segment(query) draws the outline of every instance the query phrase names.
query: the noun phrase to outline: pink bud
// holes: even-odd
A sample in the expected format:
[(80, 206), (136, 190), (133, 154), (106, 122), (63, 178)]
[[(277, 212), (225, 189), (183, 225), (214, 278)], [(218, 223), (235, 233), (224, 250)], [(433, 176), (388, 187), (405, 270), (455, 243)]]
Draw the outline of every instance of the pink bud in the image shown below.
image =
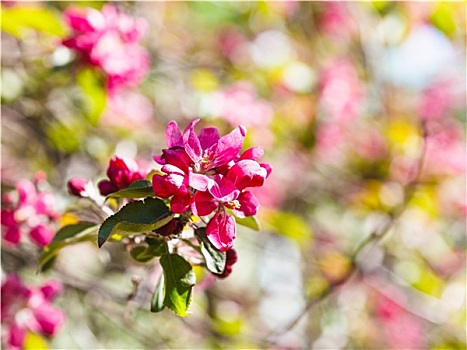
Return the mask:
[(43, 247), (47, 246), (52, 240), (54, 236), (54, 232), (50, 227), (43, 225), (39, 225), (31, 229), (30, 233), (30, 237), (32, 240), (34, 242), (40, 246)]
[(58, 295), (63, 291), (63, 285), (60, 281), (56, 280), (51, 280), (42, 286), (40, 289), (43, 295), (46, 300), (51, 301)]
[(67, 184), (68, 192), (73, 195), (79, 197), (83, 197), (85, 193), (85, 189), (87, 184), (88, 184), (88, 181), (82, 178), (73, 178), (69, 180)]

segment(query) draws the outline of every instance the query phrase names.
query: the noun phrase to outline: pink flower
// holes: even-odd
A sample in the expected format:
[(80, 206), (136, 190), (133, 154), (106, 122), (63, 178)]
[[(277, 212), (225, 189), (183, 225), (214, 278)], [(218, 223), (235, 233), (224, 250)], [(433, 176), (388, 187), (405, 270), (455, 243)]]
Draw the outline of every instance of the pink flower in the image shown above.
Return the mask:
[(98, 184), (99, 192), (104, 196), (108, 195), (119, 190), (127, 188), (130, 185), (135, 181), (144, 179), (146, 175), (146, 171), (140, 170), (137, 164), (134, 160), (116, 156), (113, 156), (110, 161), (107, 173), (109, 180), (101, 180)]
[(163, 150), (162, 155), (154, 157), (155, 161), (162, 165), (161, 171), (165, 174), (155, 174), (152, 180), (154, 193), (161, 198), (171, 199), (171, 208), (172, 212), (181, 214), (186, 212), (201, 216), (206, 216), (214, 213), (206, 228), (207, 235), (210, 240), (218, 249), (225, 251), (231, 248), (236, 235), (236, 223), (234, 217), (225, 210), (230, 209), (238, 217), (242, 218), (256, 214), (259, 204), (253, 194), (244, 190), (248, 187), (261, 187), (272, 168), (267, 164), (259, 164), (256, 160), (263, 155), (262, 147), (252, 147), (240, 155), (240, 153), (247, 130), (241, 125), (228, 134), (221, 137), (217, 128), (209, 127), (202, 129), (198, 136), (193, 128), (200, 119), (196, 119), (187, 126), (182, 134), (176, 122), (172, 120), (167, 126), (165, 132), (168, 148)]
[(107, 77), (107, 88), (112, 94), (122, 88), (134, 86), (144, 78), (149, 70), (150, 60), (148, 52), (138, 44), (146, 28), (146, 22), (141, 19), (134, 19), (127, 15), (118, 11), (116, 7), (106, 4), (101, 11), (90, 8), (69, 7), (64, 14), (64, 18), (72, 30), (72, 34), (63, 41), (64, 45), (81, 53), (82, 59), (86, 62), (101, 69)]
[(17, 245), (21, 239), (22, 231), (27, 231), (32, 241), (42, 247), (50, 243), (54, 236), (54, 232), (48, 225), (56, 219), (58, 215), (54, 208), (54, 197), (51, 193), (45, 192), (37, 192), (36, 188), (33, 183), (27, 180), (20, 180), (16, 185), (17, 201), (11, 201), (5, 205), (1, 212), (1, 221), (4, 240), (10, 244)]
[(254, 89), (249, 83), (238, 83), (222, 91), (221, 104), (221, 117), (231, 124), (236, 124), (240, 123), (250, 127), (256, 126), (257, 127), (268, 125), (273, 117), (273, 108), (267, 103), (259, 99), (258, 98)]
[(51, 281), (38, 288), (29, 288), (25, 286), (17, 275), (8, 275), (1, 288), (1, 321), (3, 329), (5, 330), (3, 342), (11, 349), (22, 349), (27, 331), (48, 336), (54, 336), (65, 321), (65, 315), (61, 310), (54, 307), (51, 303), (54, 298), (61, 292), (62, 288), (61, 284), (57, 281)]
[(73, 195), (78, 197), (82, 197), (85, 193), (86, 187), (89, 182), (90, 181), (80, 178), (73, 178), (69, 180), (67, 184), (68, 192)]

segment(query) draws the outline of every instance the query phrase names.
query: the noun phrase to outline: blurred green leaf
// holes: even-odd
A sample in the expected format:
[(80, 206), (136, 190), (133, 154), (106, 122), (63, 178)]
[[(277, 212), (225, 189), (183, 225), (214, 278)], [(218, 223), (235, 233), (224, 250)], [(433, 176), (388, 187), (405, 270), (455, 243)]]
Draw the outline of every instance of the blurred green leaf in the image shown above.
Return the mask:
[(107, 101), (106, 91), (102, 79), (96, 70), (88, 68), (79, 70), (77, 77), (77, 81), (85, 96), (85, 116), (91, 125), (96, 126), (106, 106), (106, 99)]
[(166, 254), (161, 257), (160, 262), (164, 272), (165, 286), (165, 291), (164, 304), (178, 315), (184, 317), (189, 314), (187, 311), (191, 302), (192, 296), (192, 289), (196, 282), (196, 277), (191, 265), (182, 257), (176, 254)]
[(258, 222), (254, 216), (250, 216), (245, 218), (240, 218), (235, 216), (236, 223), (243, 226), (247, 227), (255, 231), (259, 231), (260, 229), (259, 223)]
[(125, 189), (110, 194), (107, 198), (115, 197), (118, 198), (143, 198), (153, 196), (155, 196), (153, 190), (151, 181), (146, 180), (138, 180), (133, 183)]
[(65, 28), (57, 15), (48, 9), (43, 7), (26, 7), (17, 6), (10, 8), (6, 8), (2, 7), (1, 12), (1, 29), (5, 32), (17, 37), (21, 39), (27, 29), (33, 29), (45, 33), (55, 35), (59, 37), (64, 37), (66, 33)]
[[(39, 256), (38, 269), (41, 273), (42, 272), (51, 267), (51, 262), (64, 247), (71, 245), (88, 241), (93, 242), (95, 241), (95, 234), (97, 230), (98, 226), (96, 224), (78, 232), (71, 228), (67, 229), (66, 232), (72, 236), (66, 237), (60, 240), (54, 241), (45, 247), (43, 253)], [(65, 233), (61, 234), (61, 235), (65, 236)]]
[(435, 10), (432, 14), (430, 19), (434, 26), (443, 32), (448, 36), (452, 36), (456, 33), (457, 27), (456, 23), (454, 19), (455, 11), (453, 4), (438, 2)]
[(293, 213), (274, 210), (264, 210), (262, 219), (267, 229), (296, 241), (298, 244), (303, 245), (309, 244), (312, 238), (312, 233), (311, 229), (301, 217)]
[(93, 231), (97, 228), (97, 224), (90, 222), (78, 222), (80, 223), (65, 226), (60, 229), (57, 232), (54, 237), (52, 241), (53, 242), (63, 241), (76, 235), (77, 235), (90, 228), (93, 227)]
[(142, 246), (144, 245), (137, 246), (131, 249), (130, 254), (136, 261), (143, 263), (147, 262), (158, 256), (160, 256), (166, 252), (165, 242), (161, 240), (160, 245), (156, 246), (157, 245)]
[(151, 198), (145, 198), (147, 200), (131, 202), (124, 206), (120, 211), (106, 219), (99, 228), (98, 239), (98, 244), (100, 248), (111, 235), (116, 234), (123, 236), (126, 235), (132, 235), (150, 232), (167, 224), (173, 217), (165, 203), (159, 199)]
[(84, 136), (84, 128), (83, 124), (76, 121), (71, 121), (70, 123), (66, 124), (58, 122), (55, 122), (49, 125), (47, 132), (48, 139), (52, 146), (58, 149), (67, 153), (72, 153), (76, 151), (80, 148), (82, 140)]
[(213, 245), (206, 235), (206, 228), (200, 228), (195, 231), (197, 240), (199, 241), (201, 248), (201, 252), (205, 259), (207, 269), (213, 273), (220, 274), (224, 271), (226, 263), (226, 253), (219, 250)]
[(165, 284), (164, 279), (164, 275), (162, 274), (159, 279), (155, 290), (151, 301), (151, 312), (158, 312), (162, 311), (165, 307), (164, 302), (165, 293), (164, 292), (164, 286)]
[(203, 1), (199, 2), (188, 2), (189, 7), (191, 8), (192, 12), (197, 18), (201, 24), (211, 27), (221, 25), (223, 25), (227, 22), (233, 22), (237, 17), (237, 15), (233, 8), (229, 7), (229, 5), (225, 3), (219, 2), (214, 2)]

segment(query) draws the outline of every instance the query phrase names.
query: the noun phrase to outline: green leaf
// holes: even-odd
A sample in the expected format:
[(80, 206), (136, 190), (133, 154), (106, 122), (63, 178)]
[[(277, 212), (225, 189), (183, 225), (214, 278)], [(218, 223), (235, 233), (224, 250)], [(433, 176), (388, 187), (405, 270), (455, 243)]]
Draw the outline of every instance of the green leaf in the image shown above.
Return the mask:
[(120, 190), (109, 195), (107, 199), (112, 197), (121, 198), (144, 198), (148, 197), (155, 196), (153, 190), (151, 181), (145, 180), (138, 180), (133, 183), (125, 189)]
[(162, 311), (165, 307), (164, 302), (165, 293), (164, 292), (164, 275), (162, 274), (159, 279), (151, 301), (151, 312), (158, 312)]
[(301, 246), (305, 246), (312, 241), (312, 230), (304, 220), (299, 216), (293, 213), (274, 210), (263, 210), (264, 215), (262, 219), (267, 229), (287, 237), (297, 242)]
[(106, 106), (107, 98), (103, 82), (97, 71), (92, 69), (87, 68), (79, 71), (77, 75), (77, 82), (85, 96), (85, 117), (92, 125), (96, 126)]
[(258, 222), (254, 216), (250, 216), (245, 218), (240, 218), (235, 216), (236, 223), (243, 226), (247, 227), (253, 230), (258, 231), (260, 230), (260, 227)]
[(65, 37), (66, 31), (58, 16), (53, 12), (44, 7), (26, 7), (16, 6), (11, 8), (6, 8), (2, 7), (1, 12), (1, 30), (21, 39), (26, 31), (29, 29), (33, 29), (45, 33), (55, 35), (59, 37)]
[[(95, 242), (95, 234), (97, 230), (98, 226), (94, 225), (75, 233), (73, 236), (65, 238), (61, 240), (53, 241), (49, 245), (45, 247), (43, 253), (40, 255), (38, 265), (38, 270), (42, 272), (51, 267), (52, 262), (60, 251), (62, 249), (67, 246), (88, 241)], [(66, 231), (72, 232), (71, 227)], [(74, 226), (73, 224), (68, 226)]]
[(116, 234), (123, 236), (126, 235), (132, 235), (150, 232), (167, 224), (174, 216), (169, 210), (162, 200), (154, 198), (147, 198), (143, 201), (139, 201), (131, 202), (126, 205), (118, 212), (106, 219), (99, 228), (98, 239), (98, 244), (100, 248), (111, 235)]
[(214, 273), (219, 274), (223, 273), (226, 263), (226, 253), (219, 250), (213, 245), (206, 235), (206, 231), (205, 228), (200, 228), (195, 231), (196, 235), (201, 247), (201, 252), (204, 257), (206, 262), (206, 266), (208, 270)]
[(166, 253), (166, 251), (165, 242), (161, 241), (161, 244), (158, 246), (153, 245), (147, 246), (142, 246), (144, 245), (137, 246), (131, 249), (130, 254), (136, 261), (144, 263), (149, 261), (153, 259), (154, 257), (159, 256)]
[(65, 226), (60, 229), (57, 232), (54, 237), (52, 241), (53, 242), (63, 241), (74, 236), (79, 234), (87, 229), (92, 228), (90, 227), (96, 226), (94, 229), (98, 226), (94, 224), (96, 223), (88, 222), (78, 222), (80, 223)]
[(184, 317), (188, 315), (187, 311), (191, 302), (192, 296), (192, 289), (196, 282), (196, 276), (189, 262), (179, 255), (175, 254), (166, 254), (161, 257), (160, 262), (164, 272), (165, 286), (165, 291), (164, 304), (178, 315)]

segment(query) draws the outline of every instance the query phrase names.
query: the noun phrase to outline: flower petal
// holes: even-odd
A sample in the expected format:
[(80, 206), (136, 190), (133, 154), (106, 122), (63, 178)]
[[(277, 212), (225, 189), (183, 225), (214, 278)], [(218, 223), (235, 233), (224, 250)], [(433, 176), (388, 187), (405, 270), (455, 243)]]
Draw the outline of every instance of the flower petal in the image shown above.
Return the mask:
[(205, 191), (208, 187), (210, 180), (206, 175), (194, 173), (193, 172), (190, 167), (189, 172), (189, 186), (199, 191)]
[(174, 213), (182, 213), (186, 211), (190, 206), (192, 204), (192, 200), (191, 196), (188, 192), (186, 195), (174, 195), (174, 196), (171, 201), (171, 211)]
[(243, 190), (247, 187), (258, 187), (262, 186), (267, 175), (267, 171), (262, 167), (255, 161), (247, 159), (240, 161), (230, 168), (226, 176), (239, 190)]
[(193, 161), (197, 163), (201, 160), (203, 152), (198, 136), (194, 133), (194, 127), (199, 120), (200, 119), (196, 119), (190, 123), (185, 130), (183, 136), (183, 141), (186, 152)]
[(231, 215), (219, 212), (217, 212), (208, 224), (206, 228), (206, 232), (207, 236), (216, 248), (222, 251), (226, 251), (232, 248), (234, 241), (236, 237), (236, 224), (235, 219)]
[(160, 158), (163, 163), (161, 164), (169, 164), (173, 165), (177, 167), (185, 172), (189, 172), (188, 171), (189, 164), (191, 160), (185, 151), (183, 147), (176, 147), (169, 149), (164, 149), (162, 154)]
[(230, 202), (236, 199), (240, 193), (240, 192), (235, 186), (232, 182), (225, 177), (221, 175), (216, 175), (210, 183), (209, 186), (209, 191), (213, 197), (217, 199), (219, 202), (226, 203)]
[(199, 137), (200, 143), (203, 150), (207, 149), (213, 145), (213, 144), (217, 143), (220, 138), (219, 130), (215, 127), (206, 127), (201, 130)]
[(46, 246), (51, 242), (53, 238), (55, 233), (54, 232), (50, 227), (43, 225), (39, 225), (33, 228), (32, 228), (29, 234), (30, 234), (30, 238), (37, 244), (42, 247)]
[(197, 216), (203, 216), (208, 215), (214, 211), (218, 207), (218, 203), (212, 195), (208, 191), (202, 192), (199, 191), (195, 193), (192, 208), (193, 213)]
[(183, 140), (181, 132), (176, 121), (170, 121), (167, 125), (165, 132), (166, 141), (169, 148), (174, 147), (183, 147)]
[(234, 214), (239, 218), (243, 218), (248, 216), (252, 216), (256, 214), (259, 207), (259, 203), (255, 196), (251, 193), (251, 192), (247, 191), (246, 192), (242, 192), (237, 199), (238, 200), (240, 204), (240, 208), (238, 209), (233, 209)]
[(264, 153), (264, 151), (262, 147), (251, 147), (243, 152), (240, 158), (240, 160), (246, 159), (255, 160), (256, 160), (262, 157)]
[(214, 144), (206, 151), (209, 156), (210, 164), (208, 168), (209, 169), (215, 168), (227, 164), (237, 156), (243, 145), (244, 139), (246, 135), (246, 128), (241, 125), (228, 134), (220, 138), (217, 143)]
[(168, 191), (165, 185), (165, 176), (162, 176), (158, 174), (154, 174), (152, 180), (153, 191), (156, 196), (163, 198), (168, 198), (174, 194), (169, 191)]

